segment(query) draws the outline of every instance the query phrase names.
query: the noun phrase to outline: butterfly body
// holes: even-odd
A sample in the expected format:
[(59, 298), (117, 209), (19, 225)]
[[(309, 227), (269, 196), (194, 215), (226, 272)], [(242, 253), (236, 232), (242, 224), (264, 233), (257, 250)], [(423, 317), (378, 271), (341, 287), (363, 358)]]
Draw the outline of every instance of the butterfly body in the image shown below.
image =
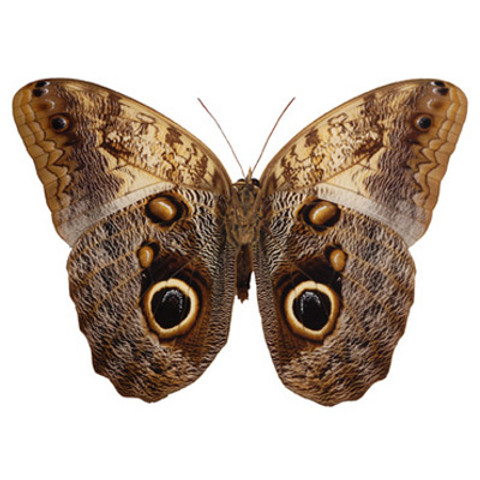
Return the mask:
[(53, 79), (28, 84), (14, 98), (14, 113), (19, 131), (37, 167), (57, 231), (73, 247), (68, 262), (70, 292), (78, 311), (80, 326), (90, 343), (95, 371), (109, 378), (121, 394), (154, 402), (192, 382), (200, 376), (226, 342), (234, 296), (246, 300), (253, 270), (266, 340), (277, 372), (287, 388), (326, 406), (361, 397), (372, 384), (386, 376), (394, 349), (403, 333), (414, 294), (415, 266), (407, 248), (425, 232), (438, 196), (439, 186), (466, 114), (466, 98), (456, 86), (437, 80), (415, 80), (396, 83), (364, 94), (317, 119), (296, 136), (274, 157), (258, 181), (249, 172), (246, 178), (233, 184), (221, 163), (204, 144), (170, 119), (135, 101), (103, 87), (75, 80)]

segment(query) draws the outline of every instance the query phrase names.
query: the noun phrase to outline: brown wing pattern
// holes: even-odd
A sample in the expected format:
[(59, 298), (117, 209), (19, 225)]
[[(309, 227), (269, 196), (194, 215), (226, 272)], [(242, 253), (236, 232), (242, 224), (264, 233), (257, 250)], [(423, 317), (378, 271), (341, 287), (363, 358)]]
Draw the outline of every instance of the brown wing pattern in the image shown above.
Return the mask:
[(410, 246), (427, 230), (438, 195), (440, 182), (446, 170), (448, 159), (455, 146), (465, 118), (467, 102), (463, 92), (452, 84), (436, 80), (413, 80), (393, 84), (371, 91), (348, 102), (316, 120), (302, 131), (277, 154), (267, 167), (261, 179), (265, 198), (279, 192), (295, 190), (307, 190), (321, 198), (352, 207), (388, 225), (401, 234)]
[(35, 162), (58, 233), (73, 247), (68, 264), (70, 291), (78, 312), (80, 325), (90, 344), (95, 370), (110, 379), (122, 395), (155, 401), (189, 384), (201, 375), (227, 340), (235, 287), (235, 250), (226, 240), (223, 211), (231, 186), (227, 173), (210, 150), (182, 128), (160, 114), (128, 98), (99, 86), (79, 81), (54, 79), (35, 82), (21, 89), (14, 98), (14, 114), (20, 134)]
[[(72, 250), (68, 264), (70, 292), (78, 311), (80, 326), (90, 345), (95, 370), (110, 379), (122, 395), (138, 397), (146, 401), (156, 401), (189, 384), (201, 375), (227, 340), (235, 286), (235, 251), (226, 243), (223, 220), (215, 214), (216, 197), (210, 192), (181, 188), (177, 188), (144, 199), (101, 220), (82, 235)], [(178, 209), (178, 213), (167, 224), (155, 215), (154, 205), (168, 198)]]
[(34, 159), (38, 174), (44, 185), (47, 199), (57, 231), (71, 246), (85, 229), (103, 217), (150, 194), (179, 185), (211, 190), (218, 194), (229, 196), (230, 180), (224, 168), (212, 152), (201, 142), (177, 124), (151, 109), (129, 98), (97, 85), (76, 80), (50, 79), (27, 84), (16, 95), (12, 104), (18, 129), (30, 154)]
[(409, 310), (413, 300), (415, 267), (407, 247), (401, 237), (388, 227), (354, 210), (329, 204), (334, 214), (326, 222), (314, 224), (305, 212), (319, 204), (303, 193), (295, 192), (281, 192), (272, 204), (266, 204), (270, 211), (266, 218), (255, 254), (255, 269), (259, 304), (265, 336), (277, 372), (285, 385), (298, 394), (325, 405), (331, 405), (361, 397), (373, 383), (385, 377), (388, 372), (393, 351), (404, 330)]

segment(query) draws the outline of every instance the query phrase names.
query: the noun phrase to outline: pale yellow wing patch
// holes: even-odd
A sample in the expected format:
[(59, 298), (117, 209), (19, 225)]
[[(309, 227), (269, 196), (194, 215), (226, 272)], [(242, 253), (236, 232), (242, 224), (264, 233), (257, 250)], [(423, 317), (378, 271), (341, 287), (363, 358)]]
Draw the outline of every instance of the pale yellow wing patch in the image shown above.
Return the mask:
[(454, 149), (466, 116), (467, 100), (463, 92), (452, 84), (436, 80), (414, 80), (392, 84), (372, 91), (350, 101), (319, 118), (294, 137), (274, 158), (267, 167), (261, 179), (264, 197), (281, 191), (308, 190), (311, 194), (355, 209), (385, 223), (397, 231), (408, 244), (413, 244), (427, 229), (438, 197), (440, 182), (445, 173), (449, 157)]
[(13, 104), (14, 117), (21, 136), (35, 163), (39, 177), (44, 184), (47, 200), (57, 231), (71, 246), (83, 231), (98, 220), (148, 195), (177, 186), (183, 186), (212, 191), (219, 195), (229, 196), (231, 182), (225, 169), (210, 149), (180, 126), (161, 114), (129, 98), (97, 85), (76, 80), (50, 79), (28, 84), (16, 94)]

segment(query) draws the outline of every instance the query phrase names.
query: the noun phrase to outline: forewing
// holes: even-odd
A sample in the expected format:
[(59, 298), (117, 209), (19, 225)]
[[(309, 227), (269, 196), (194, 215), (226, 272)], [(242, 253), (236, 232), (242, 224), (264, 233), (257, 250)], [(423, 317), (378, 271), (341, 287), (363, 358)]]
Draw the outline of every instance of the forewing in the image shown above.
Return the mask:
[(27, 84), (14, 96), (13, 111), (19, 132), (36, 166), (38, 174), (45, 187), (46, 196), (57, 232), (72, 246), (82, 231), (100, 219), (151, 194), (177, 186), (183, 186), (212, 191), (219, 195), (229, 195), (230, 181), (227, 173), (210, 149), (183, 128), (159, 113), (121, 94), (94, 84), (76, 80), (50, 79)]
[(294, 137), (274, 158), (267, 167), (261, 179), (265, 198), (278, 192), (301, 190), (342, 205), (350, 206), (388, 225), (400, 234), (410, 246), (427, 230), (438, 197), (440, 182), (445, 173), (449, 157), (454, 149), (466, 115), (467, 101), (462, 91), (450, 83), (437, 80), (413, 80), (388, 85), (359, 96), (319, 118)]

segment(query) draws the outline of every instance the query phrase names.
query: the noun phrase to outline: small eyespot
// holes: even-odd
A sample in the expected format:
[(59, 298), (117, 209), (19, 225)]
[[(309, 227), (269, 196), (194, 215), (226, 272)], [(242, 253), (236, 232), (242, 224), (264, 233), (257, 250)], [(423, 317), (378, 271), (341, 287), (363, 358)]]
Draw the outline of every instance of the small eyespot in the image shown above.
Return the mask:
[(438, 87), (444, 87), (446, 86), (444, 82), (442, 81), (435, 80), (437, 81), (432, 81), (431, 84)]
[(426, 131), (431, 127), (432, 123), (431, 117), (430, 117), (426, 115), (420, 115), (415, 118), (415, 119), (414, 123), (416, 128), (421, 131)]
[(138, 254), (139, 261), (142, 267), (144, 268), (148, 268), (152, 263), (154, 259), (155, 255), (155, 253), (152, 247), (148, 245), (145, 245), (139, 249)]
[(444, 96), (449, 92), (449, 89), (447, 88), (441, 87), (439, 88), (435, 88), (434, 91), (437, 94)]
[(157, 197), (150, 201), (148, 205), (149, 210), (152, 215), (156, 217), (160, 221), (165, 222), (169, 222), (174, 219), (178, 212), (178, 210), (175, 204), (172, 200), (167, 197)]
[(39, 88), (44, 87), (50, 84), (48, 83), (50, 82), (44, 81), (39, 81), (34, 85)]
[(163, 226), (169, 226), (182, 217), (185, 210), (182, 202), (170, 195), (159, 195), (149, 201), (146, 207), (147, 216), (156, 224)]
[(331, 251), (329, 255), (329, 259), (330, 263), (335, 271), (340, 272), (344, 270), (346, 263), (346, 255), (341, 249), (337, 248), (336, 248)]
[(55, 115), (55, 116), (51, 118), (50, 122), (52, 127), (56, 132), (61, 133), (65, 132), (70, 126), (70, 122), (69, 118), (65, 115)]
[(40, 97), (46, 93), (47, 93), (47, 90), (45, 89), (37, 88), (33, 90), (33, 96), (38, 97)]
[(336, 204), (326, 201), (316, 199), (311, 202), (304, 205), (300, 211), (300, 217), (303, 218), (303, 222), (317, 230), (322, 231), (329, 227), (333, 226), (339, 219), (340, 215), (340, 210)]

